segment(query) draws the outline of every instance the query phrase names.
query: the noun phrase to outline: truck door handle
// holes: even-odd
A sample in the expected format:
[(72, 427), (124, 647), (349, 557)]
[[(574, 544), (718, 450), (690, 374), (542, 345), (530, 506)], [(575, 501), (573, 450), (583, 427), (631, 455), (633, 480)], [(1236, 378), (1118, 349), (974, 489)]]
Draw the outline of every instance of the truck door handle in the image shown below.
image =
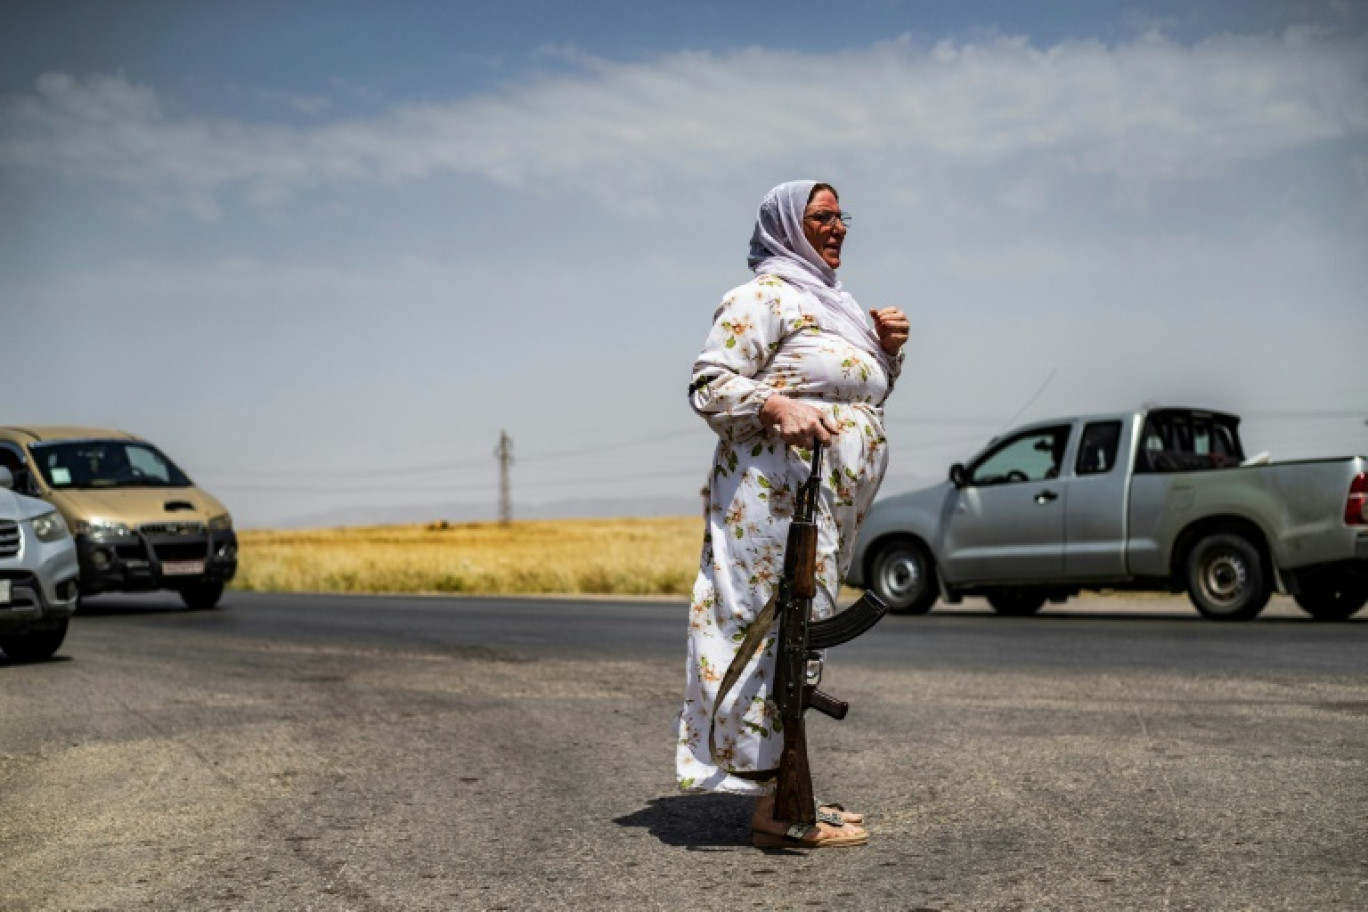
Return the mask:
[(1039, 492), (1035, 495), (1034, 499), (1037, 504), (1044, 504), (1056, 500), (1060, 496), (1055, 492), (1047, 489)]

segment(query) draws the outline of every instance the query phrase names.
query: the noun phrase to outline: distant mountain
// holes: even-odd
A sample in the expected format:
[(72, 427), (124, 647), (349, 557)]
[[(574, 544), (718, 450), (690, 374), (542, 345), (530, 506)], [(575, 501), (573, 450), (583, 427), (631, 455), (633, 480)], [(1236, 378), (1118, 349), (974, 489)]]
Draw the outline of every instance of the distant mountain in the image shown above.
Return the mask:
[[(289, 529), (355, 526), (421, 524), (443, 520), (454, 522), (492, 522), (498, 518), (496, 505), (489, 502), (475, 503), (416, 504), (342, 507), (318, 513), (299, 515), (255, 525), (260, 528)], [(544, 519), (642, 517), (701, 515), (701, 502), (696, 498), (572, 499), (533, 504), (513, 502), (512, 515), (515, 520)]]
[[(290, 529), (355, 526), (423, 524), (443, 520), (450, 522), (489, 522), (497, 520), (497, 507), (493, 502), (461, 503), (436, 504), (406, 504), (340, 507), (317, 513), (298, 515), (261, 523), (248, 524), (252, 528)], [(645, 517), (666, 516), (701, 516), (702, 504), (698, 498), (680, 497), (640, 498), (568, 499), (534, 503), (513, 502), (512, 512), (515, 520), (544, 519)], [(940, 480), (921, 476), (901, 474), (886, 477), (881, 493), (887, 496), (927, 486)]]

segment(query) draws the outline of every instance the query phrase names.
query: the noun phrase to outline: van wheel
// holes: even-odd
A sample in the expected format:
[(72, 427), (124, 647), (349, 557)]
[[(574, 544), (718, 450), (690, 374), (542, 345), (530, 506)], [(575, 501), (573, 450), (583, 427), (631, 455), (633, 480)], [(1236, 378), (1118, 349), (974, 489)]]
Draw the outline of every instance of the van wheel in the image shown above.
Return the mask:
[(55, 654), (62, 644), (67, 633), (69, 622), (67, 618), (63, 618), (53, 626), (20, 634), (0, 636), (0, 648), (13, 662), (35, 662), (49, 659)]
[(1231, 533), (1217, 533), (1201, 539), (1189, 554), (1187, 565), (1187, 586), (1190, 600), (1199, 612), (1208, 619), (1226, 621), (1248, 620), (1257, 616), (1265, 606), (1271, 594), (1262, 557), (1257, 547), (1242, 535)]
[(1299, 593), (1294, 597), (1297, 604), (1315, 619), (1330, 621), (1346, 620), (1368, 603), (1368, 579), (1352, 577), (1347, 573), (1326, 573), (1309, 580), (1302, 580)]
[(912, 539), (899, 539), (880, 546), (869, 565), (869, 588), (888, 605), (891, 613), (908, 614), (926, 614), (931, 608), (939, 595), (934, 562), (924, 546)]
[(1034, 615), (1045, 604), (1046, 598), (1044, 594), (1028, 589), (1001, 589), (987, 593), (986, 598), (993, 609), (1000, 615), (1017, 617)]
[(187, 585), (180, 590), (180, 595), (183, 602), (188, 609), (195, 610), (208, 610), (216, 607), (224, 590), (224, 584), (220, 582), (204, 582)]

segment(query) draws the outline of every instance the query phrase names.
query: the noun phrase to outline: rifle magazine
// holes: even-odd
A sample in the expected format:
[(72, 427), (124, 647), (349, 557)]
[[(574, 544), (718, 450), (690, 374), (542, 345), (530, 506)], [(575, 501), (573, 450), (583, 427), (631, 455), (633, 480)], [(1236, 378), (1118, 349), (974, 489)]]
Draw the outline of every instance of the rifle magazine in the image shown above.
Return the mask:
[(872, 592), (865, 592), (860, 599), (848, 608), (827, 619), (810, 623), (808, 631), (808, 648), (815, 650), (821, 650), (850, 641), (871, 629), (888, 612), (888, 605)]

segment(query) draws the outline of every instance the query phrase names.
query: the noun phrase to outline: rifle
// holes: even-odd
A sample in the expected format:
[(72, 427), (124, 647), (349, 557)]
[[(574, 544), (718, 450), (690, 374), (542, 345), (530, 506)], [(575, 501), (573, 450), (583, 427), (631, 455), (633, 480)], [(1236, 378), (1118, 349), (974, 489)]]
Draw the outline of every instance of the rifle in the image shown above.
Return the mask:
[(816, 593), (817, 509), (821, 486), (822, 446), (814, 439), (810, 476), (799, 490), (786, 544), (783, 573), (779, 583), (776, 604), (779, 628), (774, 697), (779, 710), (784, 740), (777, 777), (775, 818), (794, 824), (816, 824), (816, 808), (807, 753), (804, 713), (809, 706), (837, 720), (844, 719), (850, 705), (819, 690), (822, 660), (819, 651), (848, 641), (870, 629), (887, 611), (888, 606), (872, 593), (865, 593), (855, 604), (827, 620), (812, 622), (809, 615)]

